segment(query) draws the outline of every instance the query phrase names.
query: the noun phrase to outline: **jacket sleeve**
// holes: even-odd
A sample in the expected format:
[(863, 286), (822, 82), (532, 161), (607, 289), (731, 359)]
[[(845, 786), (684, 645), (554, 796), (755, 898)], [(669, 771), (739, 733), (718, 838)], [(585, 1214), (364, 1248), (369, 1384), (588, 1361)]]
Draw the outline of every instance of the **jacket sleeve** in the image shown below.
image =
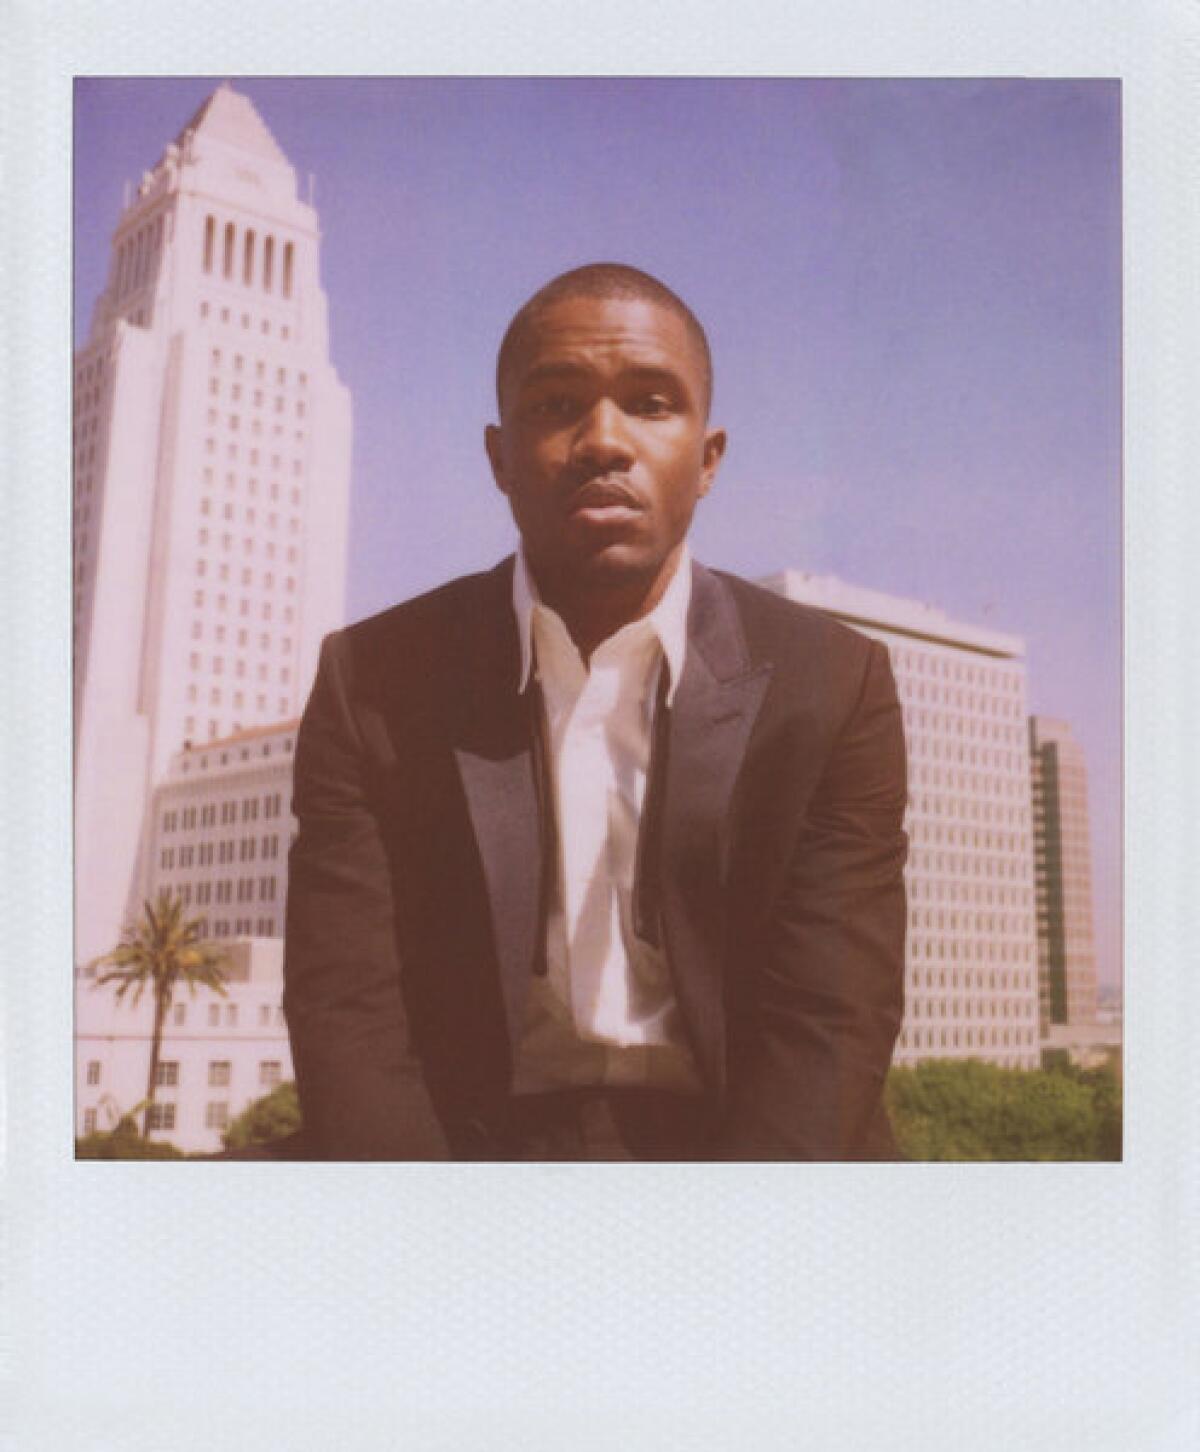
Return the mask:
[(836, 740), (803, 821), (790, 860), (761, 935), (743, 961), (744, 987), (729, 1023), (729, 1083), (718, 1153), (730, 1159), (837, 1160), (884, 1157), (893, 1151), (882, 1103), (883, 1086), (902, 1019), (906, 906), (903, 873), (908, 843), (902, 827), (906, 800), (906, 759), (901, 714), (886, 648), (871, 641), (859, 695)]
[(307, 1152), (318, 1159), (406, 1159), (431, 1157), (414, 1150), (414, 1140), (428, 1144), (431, 1121), (427, 1098), (407, 1052), (405, 1018), (395, 940), (391, 872), (377, 811), (370, 798), (365, 747), (347, 699), (347, 636), (335, 633), (324, 642), (313, 689), (299, 729), (295, 756), (293, 807), (299, 828), (290, 853), (283, 1000), (290, 1033)]

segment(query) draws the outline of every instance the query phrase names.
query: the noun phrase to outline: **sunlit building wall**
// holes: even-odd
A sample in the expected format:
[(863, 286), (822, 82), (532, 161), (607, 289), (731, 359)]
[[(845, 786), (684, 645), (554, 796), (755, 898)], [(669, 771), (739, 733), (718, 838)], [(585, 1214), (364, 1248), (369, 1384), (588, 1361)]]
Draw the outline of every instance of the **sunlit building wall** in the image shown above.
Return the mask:
[[(185, 989), (176, 992), (163, 1029), (154, 1104), (147, 1109), (149, 1138), (167, 1141), (188, 1152), (217, 1152), (223, 1148), (222, 1134), (245, 1108), (294, 1076), (282, 1006), (282, 941), (248, 939), (227, 944), (227, 982), (224, 996), (202, 987), (193, 996)], [(79, 980), (76, 1013), (75, 1135), (114, 1129), (121, 1116), (135, 1112), (147, 1098), (154, 1002), (148, 992), (135, 1007), (128, 996), (118, 1004), (111, 985), (100, 985), (87, 973)], [(143, 1120), (140, 1112), (135, 1117), (140, 1130)]]
[(203, 743), (299, 715), (311, 683), (321, 637), (343, 622), (351, 430), (350, 398), (330, 363), (326, 299), (320, 287), (318, 214), (298, 196), (296, 173), (249, 101), (226, 85), (209, 98), (128, 198), (113, 236), (109, 275), (74, 370), (74, 727), (76, 783), (76, 958), (82, 964), (115, 946), (122, 925), (136, 914), (155, 874), (151, 796), (185, 742)]
[(816, 608), (888, 646), (901, 703), (908, 751), (909, 801), (906, 823), (910, 846), (906, 877), (909, 915), (905, 967), (906, 1012), (894, 1062), (905, 1065), (932, 1058), (976, 1058), (1009, 1067), (1034, 1068), (1039, 1066), (1037, 935), (1035, 918), (1024, 646), (1017, 637), (955, 621), (931, 606), (850, 585), (835, 578), (788, 570), (762, 582), (779, 593)]

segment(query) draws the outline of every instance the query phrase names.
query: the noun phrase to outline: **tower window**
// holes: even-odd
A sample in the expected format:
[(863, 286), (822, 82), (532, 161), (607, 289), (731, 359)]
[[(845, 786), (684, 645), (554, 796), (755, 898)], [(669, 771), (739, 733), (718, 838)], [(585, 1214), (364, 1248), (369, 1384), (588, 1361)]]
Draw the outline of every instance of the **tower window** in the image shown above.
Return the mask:
[(206, 216), (204, 236), (203, 268), (205, 273), (212, 273), (215, 242), (215, 221), (212, 215)]
[(266, 293), (272, 292), (273, 280), (274, 238), (269, 236), (264, 240), (263, 257), (263, 286)]
[(225, 278), (230, 279), (233, 275), (235, 240), (235, 231), (233, 223), (227, 223), (225, 228), (224, 241), (223, 274)]
[(290, 241), (284, 247), (283, 278), (282, 290), (284, 298), (290, 298), (292, 294), (293, 280), (294, 246)]
[(250, 228), (245, 234), (244, 243), (243, 274), (243, 280), (246, 285), (251, 285), (253, 281), (253, 273), (255, 234)]

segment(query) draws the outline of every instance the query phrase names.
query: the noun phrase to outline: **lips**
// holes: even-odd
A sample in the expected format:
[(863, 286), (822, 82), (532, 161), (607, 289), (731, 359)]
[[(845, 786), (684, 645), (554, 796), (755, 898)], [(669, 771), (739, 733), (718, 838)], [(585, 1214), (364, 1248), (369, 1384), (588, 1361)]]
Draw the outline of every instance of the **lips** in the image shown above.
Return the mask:
[(641, 503), (634, 491), (624, 484), (614, 480), (597, 478), (589, 481), (577, 488), (570, 496), (568, 502), (568, 513), (600, 514), (609, 511), (629, 511), (640, 510)]

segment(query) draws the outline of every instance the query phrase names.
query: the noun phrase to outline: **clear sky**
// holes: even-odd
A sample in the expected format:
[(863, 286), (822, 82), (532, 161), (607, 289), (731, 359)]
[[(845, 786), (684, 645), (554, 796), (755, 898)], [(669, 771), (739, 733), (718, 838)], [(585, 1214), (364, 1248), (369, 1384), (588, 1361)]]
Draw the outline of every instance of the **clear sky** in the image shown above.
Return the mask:
[[(463, 571), (488, 566), (512, 547), (512, 527), (483, 458), (482, 429), (495, 415), (492, 378), (496, 345), (513, 310), (553, 273), (590, 260), (625, 260), (659, 275), (688, 301), (708, 329), (716, 365), (714, 416), (731, 440), (717, 487), (698, 512), (692, 545), (700, 559), (754, 578), (790, 566), (936, 604), (956, 618), (1023, 636), (1028, 650), (1031, 710), (1069, 719), (1089, 758), (1101, 978), (1120, 977), (1121, 484), (1120, 93), (1114, 81), (322, 79), (238, 79), (301, 176), (315, 173), (335, 367), (352, 392), (355, 419), (348, 613), (354, 619)], [(80, 80), (75, 129), (75, 339), (82, 339), (103, 280), (125, 180), (136, 181), (221, 78)]]

